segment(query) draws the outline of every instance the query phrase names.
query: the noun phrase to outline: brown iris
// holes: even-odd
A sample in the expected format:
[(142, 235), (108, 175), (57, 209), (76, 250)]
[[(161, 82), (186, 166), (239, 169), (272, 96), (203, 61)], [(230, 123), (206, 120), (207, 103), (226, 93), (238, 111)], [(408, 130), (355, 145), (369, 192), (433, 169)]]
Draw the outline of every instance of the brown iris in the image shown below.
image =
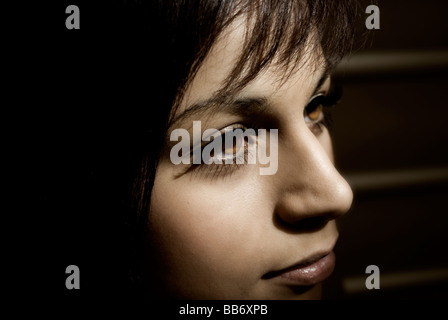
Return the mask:
[(323, 106), (322, 108), (322, 104), (317, 105), (312, 111), (308, 112), (307, 113), (308, 116), (310, 120), (314, 121), (318, 120), (322, 112)]
[[(236, 155), (238, 152), (242, 144), (244, 144), (245, 141), (234, 141), (234, 139), (232, 139), (232, 144), (230, 145), (225, 143), (227, 142), (223, 141), (222, 149), (223, 155)], [(237, 139), (239, 139), (238, 136)]]
[(230, 154), (235, 155), (237, 151), (237, 147), (236, 143), (233, 143), (232, 146), (228, 147), (227, 148), (224, 142), (223, 145), (223, 154), (229, 155)]

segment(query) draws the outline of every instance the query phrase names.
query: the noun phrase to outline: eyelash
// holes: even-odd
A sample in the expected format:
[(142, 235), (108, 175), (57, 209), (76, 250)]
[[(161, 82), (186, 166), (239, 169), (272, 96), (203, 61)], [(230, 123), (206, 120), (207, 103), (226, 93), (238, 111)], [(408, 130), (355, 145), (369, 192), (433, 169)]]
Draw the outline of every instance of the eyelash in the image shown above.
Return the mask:
[[(247, 128), (251, 128), (255, 130), (255, 135), (248, 139), (244, 138), (244, 146), (239, 146), (244, 148), (243, 154), (232, 153), (232, 164), (226, 164), (224, 163), (220, 164), (212, 163), (208, 164), (203, 162), (200, 164), (193, 164), (188, 171), (193, 170), (199, 173), (205, 173), (211, 177), (220, 176), (225, 176), (229, 175), (233, 173), (237, 170), (244, 167), (248, 162), (249, 159), (255, 155), (252, 148), (247, 147), (247, 144), (252, 143), (247, 140), (254, 139), (256, 144), (258, 133), (258, 127), (253, 125), (252, 126), (238, 125), (234, 125), (221, 130), (221, 137), (223, 145), (225, 142), (226, 129), (234, 131), (238, 129), (246, 130)], [(212, 142), (209, 142), (201, 147), (201, 154), (206, 146)], [(215, 156), (210, 159), (216, 158)]]
[[(342, 91), (341, 87), (332, 87), (328, 93), (326, 94), (321, 93), (311, 98), (304, 110), (304, 117), (313, 112), (316, 108), (321, 107), (322, 116), (319, 115), (320, 119), (310, 123), (311, 130), (316, 136), (323, 132), (323, 127), (331, 128), (331, 117), (330, 108), (338, 104), (342, 96)], [(209, 164), (204, 163), (198, 164), (193, 164), (187, 171), (191, 170), (201, 174), (204, 173), (211, 177), (226, 176), (230, 175), (246, 165), (250, 157), (255, 156), (246, 145), (251, 142), (244, 140), (244, 153), (241, 155), (232, 157), (232, 164), (217, 164), (213, 163)], [(254, 124), (249, 126), (241, 125), (242, 124), (222, 129), (221, 139), (225, 142), (226, 129), (231, 129), (232, 131), (238, 129), (246, 130), (247, 128), (251, 128), (255, 130), (255, 137), (253, 137), (256, 141), (258, 133), (258, 126)], [(201, 146), (201, 154), (206, 146), (211, 142)], [(242, 160), (243, 163), (237, 163)]]
[(330, 129), (332, 124), (331, 113), (331, 107), (332, 107), (338, 104), (342, 96), (342, 88), (338, 86), (336, 87), (332, 87), (329, 93), (325, 94), (321, 93), (311, 98), (308, 104), (304, 109), (304, 117), (306, 122), (306, 117), (320, 107), (319, 119), (309, 122), (311, 131), (316, 135), (318, 135), (323, 132), (323, 127)]

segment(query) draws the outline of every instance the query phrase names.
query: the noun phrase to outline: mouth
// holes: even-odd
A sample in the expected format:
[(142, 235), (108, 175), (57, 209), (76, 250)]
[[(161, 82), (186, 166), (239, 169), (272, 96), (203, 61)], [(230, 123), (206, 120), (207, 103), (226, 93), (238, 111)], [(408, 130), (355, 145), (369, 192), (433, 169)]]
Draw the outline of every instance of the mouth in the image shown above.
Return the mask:
[(331, 250), (330, 252), (317, 254), (310, 257), (304, 261), (303, 261), (281, 270), (269, 272), (264, 275), (262, 279), (274, 279), (288, 285), (303, 286), (311, 286), (320, 283), (329, 277), (333, 272), (335, 265), (335, 253)]

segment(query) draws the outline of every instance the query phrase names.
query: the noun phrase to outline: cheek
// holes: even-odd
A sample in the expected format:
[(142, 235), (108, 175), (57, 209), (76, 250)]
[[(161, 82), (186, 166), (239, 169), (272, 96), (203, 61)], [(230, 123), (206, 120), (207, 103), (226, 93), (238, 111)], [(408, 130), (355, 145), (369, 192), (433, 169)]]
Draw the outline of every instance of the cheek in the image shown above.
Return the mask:
[[(205, 283), (218, 285), (224, 283), (228, 284), (230, 290), (243, 290), (255, 284), (261, 276), (264, 264), (263, 260), (266, 255), (261, 254), (264, 247), (262, 240), (270, 225), (267, 200), (261, 197), (263, 188), (256, 179), (251, 179), (246, 173), (245, 177), (233, 177), (227, 181), (217, 181), (213, 183), (205, 183), (198, 178), (197, 182), (188, 179), (170, 180), (160, 179), (161, 183), (156, 183), (153, 190), (150, 218), (150, 226), (152, 231), (158, 239), (166, 266), (171, 270), (171, 279), (178, 278), (186, 286), (195, 287), (201, 290), (198, 279)], [(247, 268), (248, 264), (257, 266), (261, 269), (258, 275), (256, 268)], [(236, 288), (231, 288), (233, 282)]]

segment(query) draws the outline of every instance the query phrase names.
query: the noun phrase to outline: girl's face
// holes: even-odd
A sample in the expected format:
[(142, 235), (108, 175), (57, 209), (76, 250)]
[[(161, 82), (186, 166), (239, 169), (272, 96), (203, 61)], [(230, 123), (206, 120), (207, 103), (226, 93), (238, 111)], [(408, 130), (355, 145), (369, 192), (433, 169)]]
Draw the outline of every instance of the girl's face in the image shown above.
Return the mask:
[[(171, 297), (193, 299), (312, 299), (320, 297), (320, 284), (334, 269), (334, 256), (332, 250), (339, 236), (334, 219), (346, 212), (351, 207), (352, 195), (350, 187), (334, 167), (331, 140), (327, 129), (319, 123), (324, 118), (319, 106), (312, 104), (307, 107), (310, 100), (318, 94), (328, 95), (330, 84), (312, 58), (305, 55), (303, 66), (284, 82), (279, 81), (282, 71), (276, 69), (274, 64), (238, 93), (234, 100), (246, 102), (236, 106), (207, 107), (206, 101), (221, 87), (237, 58), (243, 41), (244, 27), (233, 27), (222, 37), (210, 52), (188, 89), (180, 107), (176, 112), (177, 120), (169, 130), (167, 148), (159, 163), (152, 193), (149, 221), (150, 264), (155, 266), (148, 276), (155, 287)], [(170, 157), (170, 148), (179, 142), (169, 142), (170, 133), (175, 129), (184, 128), (193, 136), (193, 121), (201, 121), (201, 134), (207, 129), (239, 128), (266, 129), (268, 137), (273, 134), (271, 129), (278, 129), (277, 155), (272, 140), (268, 138), (266, 148), (271, 150), (271, 164), (262, 164), (257, 159), (256, 164), (173, 164)], [(274, 156), (279, 163), (274, 174), (260, 175), (260, 167), (274, 166)], [(260, 137), (255, 136), (242, 143), (246, 149), (251, 142), (262, 146)], [(225, 145), (223, 153), (232, 156), (234, 149)]]

